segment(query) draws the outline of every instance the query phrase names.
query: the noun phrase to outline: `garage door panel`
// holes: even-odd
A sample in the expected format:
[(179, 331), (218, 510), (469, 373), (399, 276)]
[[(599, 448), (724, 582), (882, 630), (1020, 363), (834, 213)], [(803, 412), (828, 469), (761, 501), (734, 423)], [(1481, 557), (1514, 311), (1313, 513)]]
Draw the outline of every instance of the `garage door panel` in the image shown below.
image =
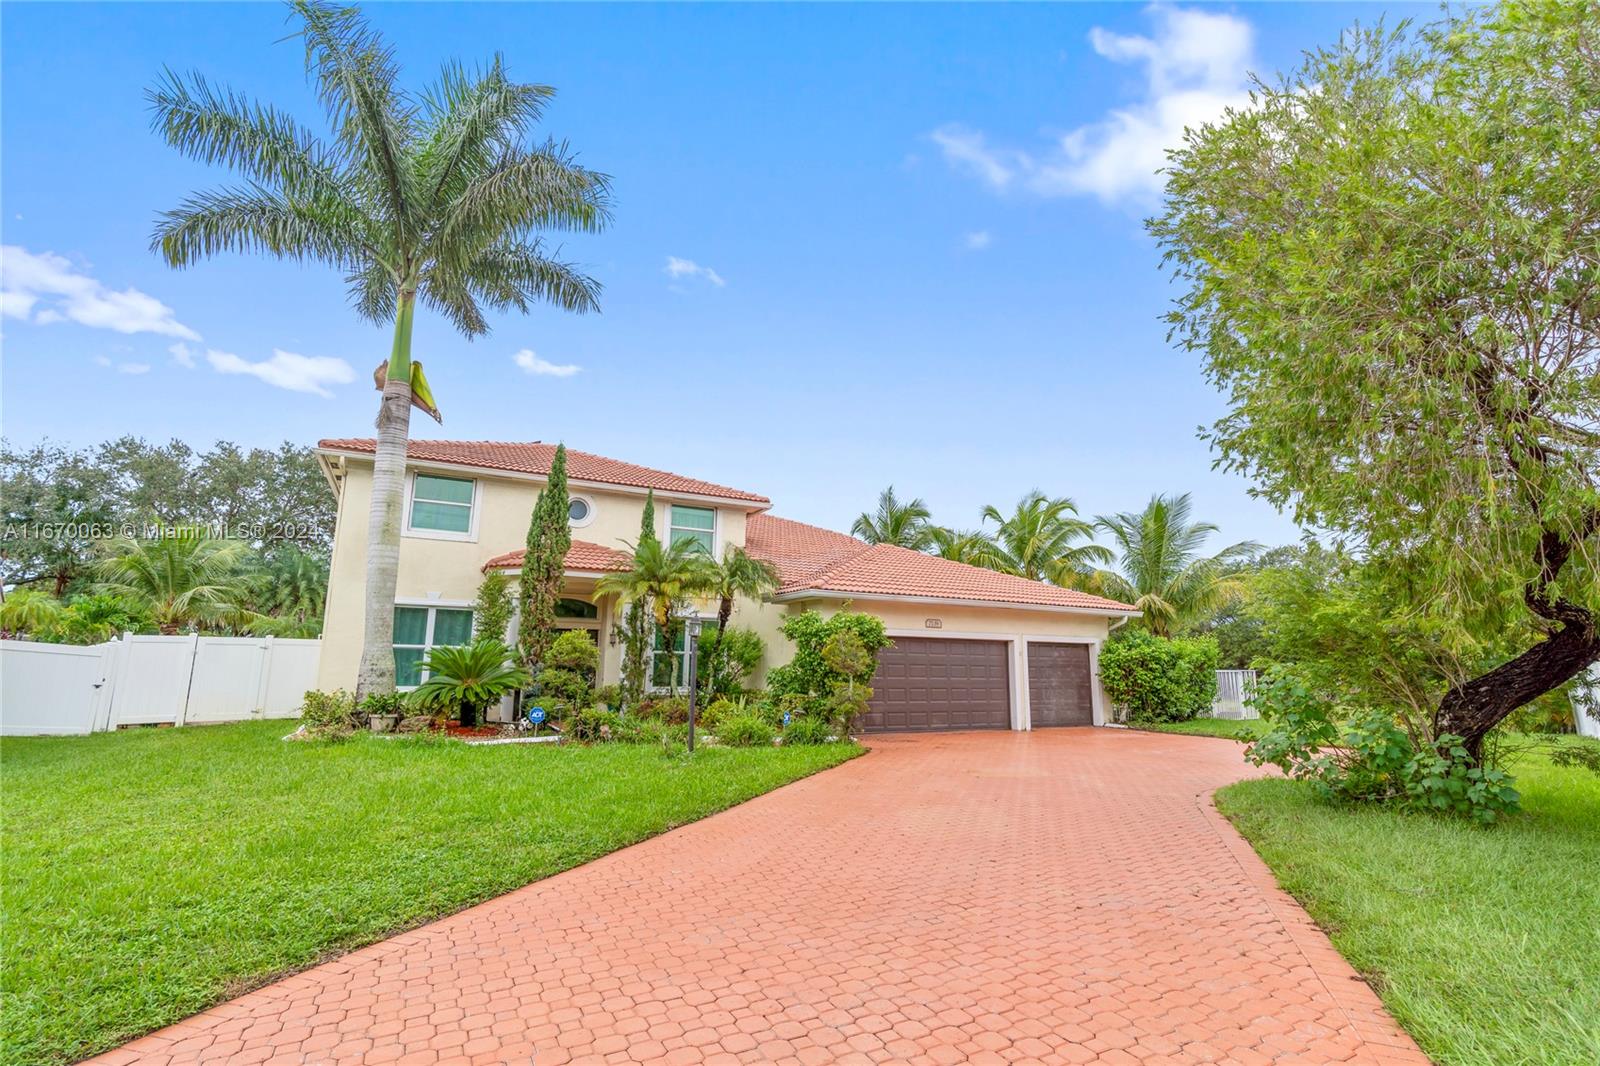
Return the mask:
[(874, 697), (860, 727), (867, 731), (912, 731), (953, 729), (1010, 728), (1010, 691), (1009, 648), (1005, 642), (957, 639), (897, 638), (894, 646), (879, 653), (879, 667), (873, 682)]
[(1039, 727), (1093, 724), (1093, 683), (1088, 646), (1084, 644), (1029, 643), (1027, 651), (1030, 714), (1032, 726)]

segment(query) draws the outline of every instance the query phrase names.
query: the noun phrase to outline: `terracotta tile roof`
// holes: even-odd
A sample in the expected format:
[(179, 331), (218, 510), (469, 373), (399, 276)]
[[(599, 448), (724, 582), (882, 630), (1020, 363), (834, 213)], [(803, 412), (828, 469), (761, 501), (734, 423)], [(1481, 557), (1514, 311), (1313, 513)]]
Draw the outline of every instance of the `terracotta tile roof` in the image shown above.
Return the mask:
[[(573, 540), (565, 559), (565, 567), (567, 571), (615, 572), (628, 570), (632, 563), (632, 556), (627, 552), (586, 541)], [(519, 549), (493, 557), (484, 564), (482, 570), (521, 568), (525, 555), (525, 549)]]
[[(567, 453), (568, 475), (572, 480), (716, 497), (764, 505), (771, 504), (767, 497), (709, 482), (569, 449)], [(539, 442), (410, 440), (408, 444), (408, 459), (464, 465), (538, 475), (547, 475), (556, 445)], [(319, 440), (320, 449), (374, 453), (377, 443), (371, 438), (337, 438)]]
[(956, 562), (889, 545), (872, 545), (842, 534), (765, 514), (751, 515), (747, 525), (747, 551), (776, 565), (783, 583), (778, 594), (812, 591), (919, 597), (957, 601), (977, 601), (1030, 606), (1062, 607), (1093, 611), (1130, 612), (1136, 609), (1117, 601)]

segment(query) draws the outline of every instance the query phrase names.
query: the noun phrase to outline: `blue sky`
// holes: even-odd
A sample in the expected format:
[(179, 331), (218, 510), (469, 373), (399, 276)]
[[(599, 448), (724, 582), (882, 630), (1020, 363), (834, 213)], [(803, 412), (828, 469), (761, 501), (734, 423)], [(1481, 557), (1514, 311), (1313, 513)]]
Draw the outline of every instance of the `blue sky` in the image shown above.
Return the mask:
[[(497, 319), (492, 335), (468, 343), (437, 318), (419, 318), (416, 344), (446, 418), (442, 429), (417, 415), (415, 436), (552, 441), (769, 494), (778, 513), (844, 530), (885, 484), (926, 499), (944, 524), (974, 526), (983, 503), (1008, 506), (1032, 487), (1073, 497), (1086, 515), (1139, 508), (1152, 492), (1193, 491), (1198, 515), (1222, 526), (1221, 539), (1292, 542), (1297, 531), (1236, 476), (1215, 471), (1195, 428), (1223, 411), (1194, 358), (1169, 348), (1160, 318), (1174, 292), (1139, 221), (1154, 205), (1151, 167), (1176, 129), (1238, 98), (1247, 69), (1270, 75), (1357, 20), (1428, 14), (1434, 9), (1343, 5), (780, 6), (466, 5), (375, 5), (368, 10), (418, 87), (449, 57), (473, 61), (503, 51), (513, 76), (558, 87), (545, 128), (615, 179), (616, 223), (607, 234), (566, 239), (564, 250), (604, 283), (603, 314), (578, 318), (549, 309)], [(143, 92), (165, 66), (197, 72), (318, 120), (282, 8), (268, 4), (5, 5), (0, 230), (6, 249), (0, 430), (15, 444), (47, 438), (82, 445), (120, 434), (258, 443), (369, 434), (376, 403), (369, 372), (387, 352), (388, 334), (356, 319), (332, 271), (230, 256), (174, 273), (147, 250), (156, 212), (228, 176), (178, 157), (150, 134)]]

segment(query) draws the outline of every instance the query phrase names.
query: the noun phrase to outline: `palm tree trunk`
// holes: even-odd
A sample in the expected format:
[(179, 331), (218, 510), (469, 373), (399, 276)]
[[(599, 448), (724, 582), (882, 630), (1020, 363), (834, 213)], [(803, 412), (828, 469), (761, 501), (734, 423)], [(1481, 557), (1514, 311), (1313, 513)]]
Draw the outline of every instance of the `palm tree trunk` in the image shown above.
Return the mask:
[(365, 591), (363, 647), (356, 688), (357, 700), (370, 693), (389, 693), (396, 687), (392, 641), (406, 457), (412, 394), (410, 384), (412, 331), (415, 293), (402, 292), (395, 325), (394, 343), (377, 422), (377, 439), (369, 514)]
[(714, 694), (720, 681), (721, 666), (726, 656), (724, 640), (733, 607), (733, 597), (724, 595), (720, 600), (718, 612), (718, 629), (717, 652), (710, 664), (710, 692)]

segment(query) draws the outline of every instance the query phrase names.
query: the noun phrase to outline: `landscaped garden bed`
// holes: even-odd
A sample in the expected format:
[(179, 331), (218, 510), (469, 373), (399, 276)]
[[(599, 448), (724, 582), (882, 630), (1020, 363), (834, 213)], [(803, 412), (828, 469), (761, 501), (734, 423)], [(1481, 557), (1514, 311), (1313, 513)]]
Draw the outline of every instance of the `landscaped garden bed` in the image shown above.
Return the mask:
[(4, 771), (3, 931), (0, 935), (0, 1061), (16, 1064), (65, 1062), (105, 1049), (309, 963), (516, 888), (851, 758), (861, 750), (850, 743), (706, 749), (687, 757), (653, 744), (474, 745), (429, 737), (354, 736), (342, 742), (282, 743), (283, 723), (260, 723), (63, 738), (7, 738), (0, 742)]
[(1531, 752), (1512, 764), (1523, 812), (1484, 827), (1463, 818), (1410, 814), (1374, 805), (1339, 805), (1316, 799), (1309, 784), (1274, 778), (1242, 782), (1217, 792), (1216, 804), (1264, 858), (1279, 880), (1329, 933), (1340, 952), (1368, 977), (1389, 1009), (1433, 1059), (1445, 1066), (1498, 1066), (1505, 1063), (1590, 1064), (1600, 1060), (1600, 823), (1600, 777), (1580, 767), (1560, 767)]

